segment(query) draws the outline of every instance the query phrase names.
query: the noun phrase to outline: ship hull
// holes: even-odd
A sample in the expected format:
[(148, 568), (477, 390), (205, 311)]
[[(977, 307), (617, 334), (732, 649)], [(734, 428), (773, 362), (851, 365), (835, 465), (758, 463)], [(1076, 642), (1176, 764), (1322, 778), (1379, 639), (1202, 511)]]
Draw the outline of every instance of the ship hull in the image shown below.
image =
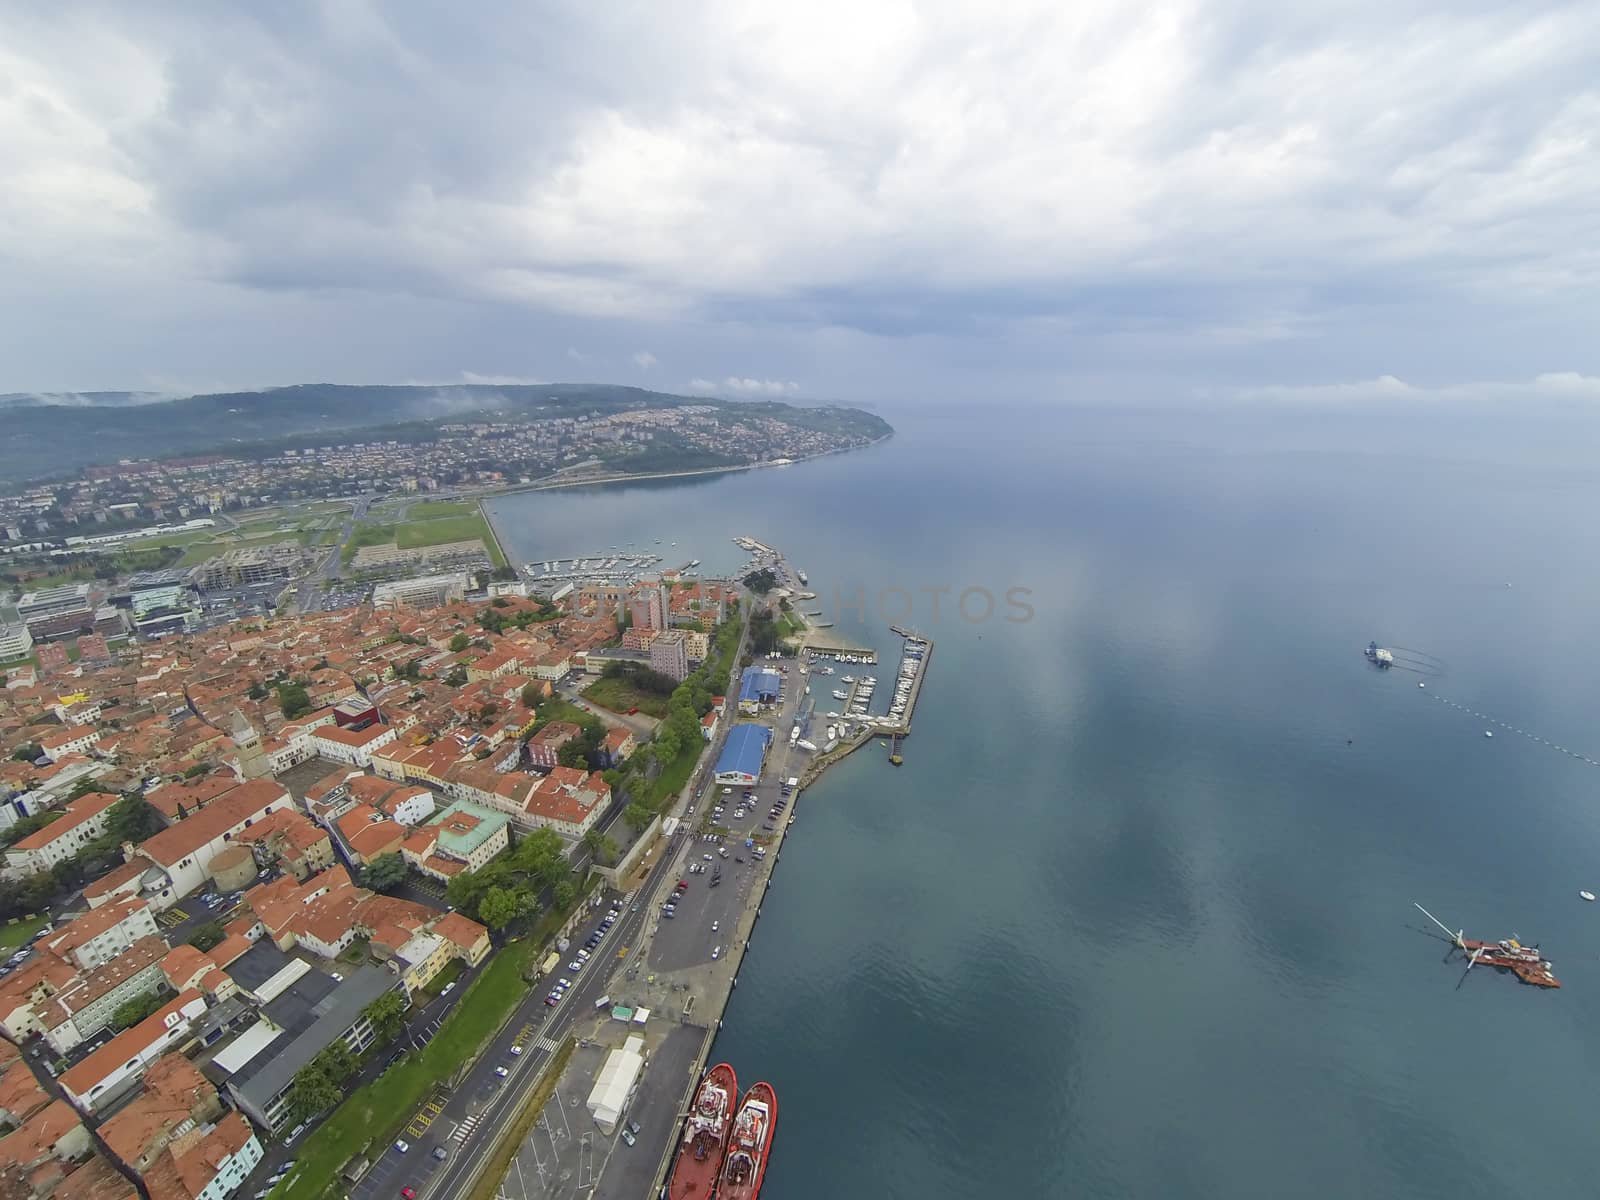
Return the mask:
[[(708, 1072), (696, 1089), (684, 1125), (667, 1192), (668, 1200), (710, 1200), (721, 1172), (738, 1096), (736, 1075), (731, 1065), (720, 1062)], [(708, 1114), (704, 1101), (715, 1099), (718, 1091), (723, 1094), (718, 1115)]]
[[(766, 1168), (771, 1156), (778, 1109), (775, 1091), (769, 1084), (760, 1081), (749, 1090), (740, 1106), (740, 1114), (736, 1117), (720, 1185), (717, 1194), (717, 1200), (758, 1200)], [(765, 1107), (765, 1122), (752, 1144), (741, 1141), (739, 1135), (739, 1117), (754, 1105)], [(748, 1172), (735, 1172), (735, 1157), (747, 1151), (754, 1164)]]

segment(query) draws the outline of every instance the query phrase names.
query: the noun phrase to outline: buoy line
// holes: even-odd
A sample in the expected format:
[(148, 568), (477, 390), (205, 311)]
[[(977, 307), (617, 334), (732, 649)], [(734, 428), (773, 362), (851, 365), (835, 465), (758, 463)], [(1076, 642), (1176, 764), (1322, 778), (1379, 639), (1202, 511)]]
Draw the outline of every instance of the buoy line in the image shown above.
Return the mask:
[[(1600, 766), (1600, 760), (1574, 751), (1524, 729), (1519, 728), (1429, 690), (1419, 684), (1428, 696), (1464, 714), (1472, 716), (1504, 732), (1521, 736), (1530, 741), (1550, 748), (1592, 766)], [(1485, 736), (1492, 738), (1495, 730), (1485, 730)]]

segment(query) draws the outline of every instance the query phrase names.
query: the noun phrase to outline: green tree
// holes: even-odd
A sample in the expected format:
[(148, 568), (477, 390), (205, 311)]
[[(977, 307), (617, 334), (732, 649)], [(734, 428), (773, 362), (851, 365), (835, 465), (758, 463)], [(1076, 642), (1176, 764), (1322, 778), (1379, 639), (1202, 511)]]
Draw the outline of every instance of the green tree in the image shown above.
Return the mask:
[(655, 814), (644, 804), (635, 800), (627, 805), (623, 813), (623, 818), (633, 831), (637, 833), (647, 826)]
[(247, 692), (248, 698), (255, 701), (259, 701), (264, 699), (268, 696), (269, 692), (266, 686), (259, 681), (254, 681), (250, 686)]
[(583, 834), (582, 843), (592, 856), (598, 858), (605, 835), (597, 827), (591, 827)]
[(204, 923), (196, 928), (188, 939), (188, 944), (203, 952), (208, 951), (221, 943), (226, 937), (225, 930), (219, 922), (212, 921)]
[(379, 1040), (389, 1041), (399, 1029), (403, 1015), (408, 1005), (404, 995), (395, 991), (388, 991), (378, 997), (366, 1006), (363, 1011), (377, 1033)]
[(294, 1077), (287, 1098), (292, 1115), (299, 1121), (304, 1122), (331, 1108), (343, 1099), (343, 1092), (314, 1061), (299, 1070)]
[(143, 798), (135, 795), (126, 797), (111, 807), (107, 814), (107, 831), (114, 836), (118, 843), (129, 842), (138, 843), (152, 836), (165, 826), (158, 811)]
[(536, 683), (530, 682), (523, 687), (520, 697), (522, 704), (529, 709), (535, 709), (541, 694)]
[(560, 765), (565, 767), (583, 769), (587, 768), (588, 762), (582, 740), (578, 738), (574, 738), (561, 746), (557, 753), (557, 760)]
[(466, 650), (471, 643), (471, 639), (464, 631), (453, 636), (448, 644), (449, 650), (453, 653), (459, 653)]
[(42, 748), (37, 742), (30, 742), (20, 746), (10, 755), (13, 760), (32, 763), (43, 754)]
[(445, 676), (444, 682), (449, 686), (457, 688), (464, 686), (468, 680), (466, 669), (458, 664)]
[(576, 897), (577, 890), (575, 885), (569, 880), (563, 880), (555, 885), (553, 892), (553, 901), (556, 908), (564, 912), (570, 909)]
[(112, 1022), (117, 1030), (127, 1029), (137, 1024), (157, 1011), (164, 1005), (159, 990), (151, 990), (124, 1003), (117, 1008), (112, 1015)]
[(183, 779), (188, 780), (193, 779), (204, 775), (208, 772), (209, 768), (208, 764), (201, 762), (192, 765), (183, 772)]
[(500, 930), (518, 915), (518, 902), (514, 893), (499, 887), (490, 887), (481, 899), (478, 909), (480, 918), (485, 925), (492, 930)]
[(0, 845), (11, 845), (29, 835), (59, 819), (63, 814), (60, 810), (48, 810), (20, 818), (9, 828), (0, 832)]
[(281, 710), (286, 720), (292, 720), (310, 711), (312, 706), (309, 696), (304, 686), (295, 681), (287, 681), (277, 685), (276, 694)]
[(327, 1077), (334, 1082), (341, 1082), (354, 1072), (358, 1064), (354, 1054), (340, 1037), (331, 1042), (313, 1059), (313, 1063), (319, 1064)]
[(377, 856), (363, 867), (360, 880), (362, 886), (377, 892), (387, 892), (398, 886), (406, 877), (408, 869), (404, 858), (395, 851)]

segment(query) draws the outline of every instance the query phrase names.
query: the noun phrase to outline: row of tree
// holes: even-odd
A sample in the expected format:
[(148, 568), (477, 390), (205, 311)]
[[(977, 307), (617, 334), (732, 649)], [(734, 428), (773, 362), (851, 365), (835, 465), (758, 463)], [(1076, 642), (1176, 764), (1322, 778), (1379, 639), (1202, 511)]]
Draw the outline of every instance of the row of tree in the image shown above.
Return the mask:
[[(337, 1105), (345, 1098), (345, 1083), (361, 1066), (362, 1059), (341, 1039), (332, 1042), (294, 1076), (288, 1096), (291, 1113), (296, 1120), (305, 1121)], [(401, 1029), (408, 1002), (398, 991), (388, 991), (374, 1000), (362, 1011), (376, 1031), (376, 1040), (365, 1053), (368, 1058), (387, 1045)]]

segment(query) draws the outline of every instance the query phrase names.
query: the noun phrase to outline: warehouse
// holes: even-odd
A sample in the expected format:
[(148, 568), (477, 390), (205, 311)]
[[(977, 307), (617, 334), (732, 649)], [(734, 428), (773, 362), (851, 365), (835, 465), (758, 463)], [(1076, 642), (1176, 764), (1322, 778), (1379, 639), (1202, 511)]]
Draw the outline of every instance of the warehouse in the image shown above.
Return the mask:
[(731, 729), (715, 770), (715, 779), (718, 784), (754, 784), (759, 778), (763, 767), (765, 754), (772, 738), (772, 731), (766, 726), (755, 724), (740, 724)]
[(743, 673), (739, 698), (740, 711), (747, 714), (756, 713), (761, 705), (775, 702), (780, 694), (782, 678), (778, 672), (768, 667), (750, 666)]

